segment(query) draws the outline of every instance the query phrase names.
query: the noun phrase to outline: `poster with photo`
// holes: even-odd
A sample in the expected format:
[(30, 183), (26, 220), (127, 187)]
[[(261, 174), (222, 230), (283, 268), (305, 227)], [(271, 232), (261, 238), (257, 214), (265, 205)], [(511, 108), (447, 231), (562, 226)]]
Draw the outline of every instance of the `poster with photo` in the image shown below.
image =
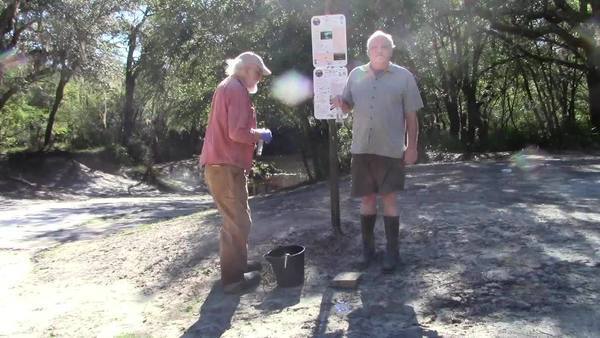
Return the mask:
[(317, 67), (338, 66), (343, 68), (347, 63), (346, 19), (344, 15), (338, 14), (336, 15), (330, 15), (316, 16), (312, 17), (311, 22), (313, 61), (313, 66)]

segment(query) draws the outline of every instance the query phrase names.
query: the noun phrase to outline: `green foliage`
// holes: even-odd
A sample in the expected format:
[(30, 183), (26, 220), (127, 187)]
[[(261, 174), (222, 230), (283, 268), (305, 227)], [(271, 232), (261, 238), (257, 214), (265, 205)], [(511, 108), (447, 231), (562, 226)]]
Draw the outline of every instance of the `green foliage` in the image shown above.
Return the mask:
[(262, 180), (266, 179), (274, 174), (280, 173), (282, 171), (275, 167), (273, 163), (269, 162), (261, 161), (257, 160), (253, 160), (252, 168), (250, 176), (251, 179)]
[[(313, 120), (312, 100), (290, 107), (271, 96), (271, 84), (275, 77), (292, 69), (308, 78), (312, 78), (310, 16), (323, 14), (323, 1), (246, 1), (238, 0), (216, 1), (104, 1), (53, 1), (54, 6), (35, 1), (22, 11), (17, 23), (24, 24), (35, 19), (43, 20), (46, 30), (25, 29), (17, 49), (31, 54), (37, 45), (44, 48), (28, 64), (4, 74), (0, 87), (0, 96), (16, 86), (17, 92), (9, 95), (0, 113), (0, 149), (20, 147), (39, 150), (55, 93), (59, 71), (66, 67), (74, 72), (66, 88), (53, 129), (54, 141), (72, 149), (106, 146), (124, 161), (150, 163), (189, 156), (200, 149), (214, 89), (224, 77), (225, 60), (245, 50), (253, 50), (264, 57), (275, 76), (265, 78), (253, 100), (257, 108), (259, 125), (271, 128), (276, 136), (268, 150), (283, 152), (299, 151), (312, 161), (315, 178), (323, 178), (327, 170), (327, 123)], [(546, 20), (528, 21), (537, 7), (564, 14), (552, 1), (521, 2), (488, 0), (475, 2), (425, 0), (386, 0), (374, 2), (334, 0), (332, 11), (346, 14), (348, 26), (349, 69), (368, 61), (365, 44), (369, 35), (378, 28), (393, 34), (397, 46), (393, 61), (408, 68), (417, 78), (426, 106), (420, 113), (421, 141), (428, 149), (448, 151), (509, 150), (532, 144), (558, 148), (598, 146), (598, 135), (593, 133), (588, 87), (585, 80), (591, 70), (586, 61), (598, 51), (597, 41), (591, 39), (587, 47), (569, 46), (573, 40), (567, 37), (584, 38), (596, 29), (588, 24), (564, 26), (583, 28), (567, 30), (563, 35), (549, 33), (536, 40), (524, 34), (510, 34), (497, 23), (511, 24), (513, 28), (533, 30), (549, 26)], [(123, 130), (124, 76), (123, 56), (126, 38), (139, 13), (149, 14), (140, 29), (136, 50), (133, 136), (127, 147), (117, 147)], [(338, 129), (341, 170), (349, 169), (351, 135), (350, 120)], [(565, 2), (575, 10), (585, 11), (576, 16), (556, 15), (559, 20), (582, 20), (591, 14), (573, 2)], [(8, 45), (14, 32), (3, 30), (3, 44)]]
[(338, 133), (339, 159), (340, 169), (344, 172), (349, 172), (351, 163), (351, 155), (350, 150), (352, 138), (351, 116), (350, 121), (346, 121), (338, 127)]
[(111, 159), (118, 163), (126, 165), (132, 165), (134, 162), (129, 154), (128, 149), (121, 145), (117, 143), (112, 143), (107, 146), (105, 150), (109, 155)]
[(8, 103), (0, 117), (0, 149), (19, 147), (24, 147), (30, 149), (37, 149), (42, 141), (46, 118), (47, 110), (37, 106), (31, 105), (27, 96), (21, 95)]
[(423, 143), (426, 150), (432, 150), (446, 152), (458, 152), (458, 153), (466, 151), (464, 144), (458, 139), (449, 133), (447, 130), (431, 129), (421, 133), (419, 142)]

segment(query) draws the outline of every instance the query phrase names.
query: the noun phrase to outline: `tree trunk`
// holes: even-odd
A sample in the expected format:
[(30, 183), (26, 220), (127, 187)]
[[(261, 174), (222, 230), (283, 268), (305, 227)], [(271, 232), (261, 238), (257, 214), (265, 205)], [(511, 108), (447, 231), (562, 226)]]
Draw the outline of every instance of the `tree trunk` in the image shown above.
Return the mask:
[(445, 104), (448, 114), (450, 125), (450, 134), (457, 139), (459, 138), (460, 124), (460, 119), (457, 101), (447, 98), (445, 100)]
[(589, 105), (590, 121), (592, 126), (596, 131), (600, 131), (600, 70), (594, 67), (589, 70), (587, 74), (587, 78), (589, 101)]
[(463, 145), (470, 149), (470, 144), (468, 141), (468, 117), (467, 112), (466, 114), (462, 108), (460, 112), (459, 111), (460, 121), (460, 138)]
[(53, 126), (55, 121), (56, 114), (63, 98), (64, 93), (64, 89), (69, 80), (70, 80), (71, 72), (67, 70), (63, 70), (56, 90), (55, 99), (51, 110), (49, 115), (45, 134), (44, 143), (44, 148), (47, 148), (50, 144), (52, 133)]
[[(586, 57), (588, 70), (586, 76), (588, 88), (589, 102), (589, 110), (591, 126), (596, 132), (600, 131), (600, 66), (597, 61), (600, 57), (600, 47), (596, 39), (596, 42), (593, 47), (586, 50)], [(585, 9), (587, 13), (587, 4), (591, 5), (592, 22), (596, 22), (596, 25), (600, 19), (600, 0), (587, 0), (585, 5)]]
[(134, 101), (135, 79), (133, 75), (128, 72), (126, 76), (125, 85), (125, 99), (123, 111), (122, 132), (122, 145), (126, 145), (128, 144), (132, 134), (134, 122)]
[(311, 145), (313, 164), (314, 172), (315, 176), (315, 180), (319, 181), (324, 179), (328, 177), (328, 157), (329, 149), (328, 136), (328, 131), (323, 129), (322, 124), (325, 124), (327, 122), (324, 122), (312, 128), (312, 136), (309, 141)]
[(12, 96), (18, 92), (18, 88), (16, 87), (11, 87), (11, 88), (1, 95), (0, 96), (0, 111), (1, 111), (7, 102)]
[(13, 47), (16, 45), (17, 41), (18, 34), (13, 35), (9, 40), (7, 35), (14, 31), (15, 21), (19, 13), (20, 4), (21, 0), (16, 0), (5, 7), (0, 14), (0, 32), (3, 38), (0, 41), (0, 48), (4, 53), (4, 51)]
[(468, 129), (467, 130), (467, 140), (468, 144), (473, 145), (476, 140), (476, 135), (477, 131), (481, 129), (482, 123), (479, 105), (477, 101), (475, 89), (473, 86), (465, 84), (463, 87), (463, 94), (465, 95), (467, 108)]
[(573, 80), (571, 86), (568, 109), (568, 126), (572, 129), (576, 124), (576, 114), (575, 116), (577, 94), (581, 80), (581, 75), (573, 73)]
[(135, 61), (134, 54), (136, 47), (137, 49), (138, 36), (150, 12), (150, 7), (147, 7), (144, 13), (142, 20), (136, 25), (131, 27), (128, 37), (128, 53), (126, 61), (125, 78), (125, 101), (123, 109), (122, 130), (121, 141), (122, 145), (127, 146), (132, 135), (133, 130), (136, 118), (135, 114), (134, 99), (134, 94), (137, 76), (139, 71), (138, 68), (140, 60)]
[(305, 104), (304, 109), (302, 109), (302, 113), (306, 115), (305, 117), (301, 119), (302, 138), (301, 145), (301, 155), (305, 171), (308, 177), (311, 182), (315, 180), (315, 176), (312, 172), (308, 162), (308, 158), (310, 153), (312, 153), (313, 157), (316, 156), (316, 152), (313, 150), (311, 142), (311, 127), (309, 121), (309, 116), (311, 116), (311, 111), (308, 104)]
[(458, 97), (456, 87), (456, 82), (455, 77), (451, 75), (444, 65), (440, 52), (441, 46), (434, 35), (433, 45), (433, 49), (436, 61), (437, 68), (440, 73), (443, 90), (445, 91), (444, 104), (446, 108), (450, 125), (450, 135), (457, 139), (459, 138), (460, 124), (460, 120), (458, 108)]
[[(479, 132), (479, 140), (480, 144), (484, 145), (487, 143), (489, 134), (489, 112), (487, 112), (481, 120), (481, 124)], [(479, 110), (481, 114), (481, 106), (482, 105), (478, 104)]]
[(126, 62), (125, 77), (125, 100), (123, 109), (122, 126), (122, 131), (121, 144), (127, 146), (132, 135), (135, 119), (134, 112), (134, 95), (136, 80), (136, 72), (135, 67), (134, 52), (137, 46), (137, 36), (140, 25), (133, 27), (128, 36), (128, 53)]
[(308, 181), (313, 182), (314, 180), (314, 178), (312, 172), (311, 172), (307, 156), (306, 151), (306, 149), (302, 148), (301, 149), (301, 157), (304, 169), (306, 174), (307, 174), (308, 180)]

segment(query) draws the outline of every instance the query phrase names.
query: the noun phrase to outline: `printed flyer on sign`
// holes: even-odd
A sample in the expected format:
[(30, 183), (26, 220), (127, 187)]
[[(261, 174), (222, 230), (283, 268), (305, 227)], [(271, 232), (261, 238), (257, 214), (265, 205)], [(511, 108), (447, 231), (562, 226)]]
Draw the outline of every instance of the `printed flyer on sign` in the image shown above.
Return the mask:
[(331, 109), (330, 99), (337, 95), (341, 95), (345, 86), (347, 77), (347, 69), (344, 67), (331, 67), (329, 68), (316, 68), (313, 72), (314, 98), (314, 115), (316, 119), (336, 119), (345, 118), (347, 114), (344, 114), (340, 108)]

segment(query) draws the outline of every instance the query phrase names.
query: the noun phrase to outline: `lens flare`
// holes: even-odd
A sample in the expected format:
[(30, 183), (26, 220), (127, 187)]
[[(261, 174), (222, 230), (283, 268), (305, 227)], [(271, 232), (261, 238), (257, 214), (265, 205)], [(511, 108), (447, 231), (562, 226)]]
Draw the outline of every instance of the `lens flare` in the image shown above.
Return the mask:
[(14, 49), (10, 49), (5, 51), (4, 51), (0, 53), (0, 61), (5, 59), (10, 56), (15, 55), (15, 51)]
[(17, 54), (15, 49), (10, 49), (0, 53), (0, 74), (5, 72), (10, 69), (27, 63), (29, 58), (24, 54)]
[(272, 96), (287, 105), (291, 106), (295, 106), (311, 98), (313, 94), (312, 81), (295, 70), (291, 70), (274, 79), (272, 87)]
[(515, 167), (524, 172), (533, 173), (542, 166), (545, 158), (545, 156), (543, 152), (539, 150), (539, 148), (532, 146), (526, 148), (511, 156), (511, 161), (514, 166)]

